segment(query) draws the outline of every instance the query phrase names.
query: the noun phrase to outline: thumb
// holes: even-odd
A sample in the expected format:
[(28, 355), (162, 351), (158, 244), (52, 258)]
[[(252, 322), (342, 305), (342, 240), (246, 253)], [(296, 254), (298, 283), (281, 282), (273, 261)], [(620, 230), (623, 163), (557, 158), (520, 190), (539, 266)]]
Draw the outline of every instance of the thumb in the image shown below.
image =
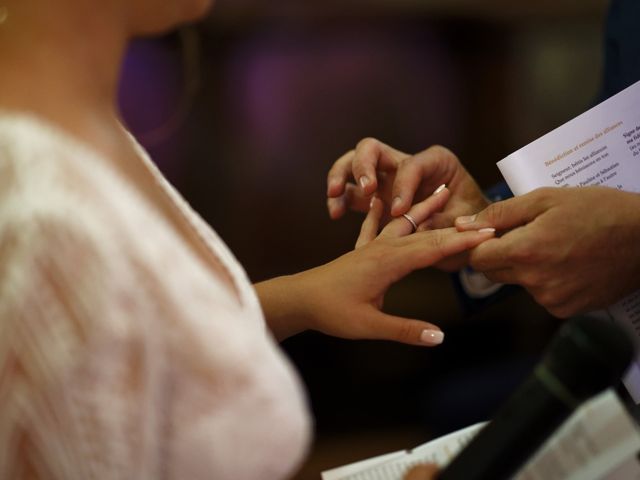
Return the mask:
[(364, 330), (362, 333), (364, 338), (380, 340), (388, 340), (406, 344), (421, 346), (436, 346), (442, 343), (444, 339), (444, 333), (436, 326), (428, 322), (400, 317), (384, 313), (374, 308), (368, 318), (363, 319), (362, 323)]
[(475, 215), (457, 217), (454, 223), (457, 230), (462, 231), (477, 230), (492, 227), (499, 231), (509, 230), (526, 224), (532, 221), (547, 208), (543, 203), (538, 201), (536, 191), (531, 193), (517, 197), (494, 203)]

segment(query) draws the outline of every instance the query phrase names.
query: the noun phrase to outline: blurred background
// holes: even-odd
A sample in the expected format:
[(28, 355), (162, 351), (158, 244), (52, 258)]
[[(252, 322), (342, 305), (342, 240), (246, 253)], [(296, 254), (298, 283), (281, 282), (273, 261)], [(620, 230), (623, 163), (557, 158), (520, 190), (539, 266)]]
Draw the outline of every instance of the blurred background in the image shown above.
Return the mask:
[[(598, 93), (606, 0), (330, 0), (219, 0), (206, 22), (162, 38), (135, 42), (127, 58), (120, 97), (125, 119), (172, 182), (226, 241), (254, 281), (295, 272), (329, 261), (352, 248), (362, 219), (355, 214), (333, 223), (325, 209), (326, 173), (335, 159), (369, 135), (407, 152), (417, 152), (436, 142), (453, 149), (484, 188), (501, 180), (495, 162), (589, 107)], [(448, 274), (427, 269), (413, 274), (393, 288), (386, 300), (387, 311), (435, 322), (446, 332), (446, 343), (433, 350), (379, 342), (347, 342), (308, 332), (283, 343), (306, 384), (316, 421), (316, 438), (308, 459), (296, 479), (318, 479), (322, 470), (397, 449), (411, 447), (468, 424), (487, 419), (531, 367), (558, 324), (519, 289), (473, 313), (462, 309)]]

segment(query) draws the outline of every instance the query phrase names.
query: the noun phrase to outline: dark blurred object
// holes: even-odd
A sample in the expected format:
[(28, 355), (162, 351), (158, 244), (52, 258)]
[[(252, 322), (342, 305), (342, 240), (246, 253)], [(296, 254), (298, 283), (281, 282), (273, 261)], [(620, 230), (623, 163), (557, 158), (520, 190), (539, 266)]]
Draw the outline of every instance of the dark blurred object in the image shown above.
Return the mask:
[(541, 361), (527, 378), (509, 398), (492, 419), (448, 465), (438, 476), (443, 480), (503, 480), (511, 478), (581, 403), (607, 388), (616, 386), (627, 369), (634, 355), (634, 347), (628, 333), (610, 319), (579, 317), (567, 321), (553, 339)]
[(640, 3), (635, 0), (612, 0), (611, 7), (608, 17), (607, 35), (605, 40), (606, 56), (605, 75), (599, 100), (603, 100), (619, 92), (637, 81), (640, 76), (640, 37), (637, 33), (640, 16)]

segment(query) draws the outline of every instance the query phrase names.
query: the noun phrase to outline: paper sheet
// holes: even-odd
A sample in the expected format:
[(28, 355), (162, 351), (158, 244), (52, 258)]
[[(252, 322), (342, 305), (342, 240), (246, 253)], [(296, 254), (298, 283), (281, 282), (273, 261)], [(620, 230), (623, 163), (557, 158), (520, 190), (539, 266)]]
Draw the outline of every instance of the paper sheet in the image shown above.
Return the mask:
[[(581, 406), (514, 478), (520, 480), (629, 480), (640, 479), (640, 464), (636, 456), (640, 451), (640, 434), (635, 423), (613, 391), (608, 390)], [(480, 423), (439, 438), (409, 451), (400, 451), (329, 470), (322, 473), (322, 480), (402, 480), (405, 473), (413, 466), (419, 463), (435, 463), (443, 467), (459, 452), (482, 427), (485, 423)]]
[[(507, 183), (515, 195), (520, 195), (540, 187), (578, 187), (595, 185), (611, 187), (631, 192), (640, 192), (640, 81), (505, 158), (497, 164)], [(607, 310), (612, 318), (631, 333), (638, 347), (640, 347), (640, 290), (630, 295)], [(640, 348), (638, 356), (624, 380), (625, 385), (636, 404), (640, 403)]]

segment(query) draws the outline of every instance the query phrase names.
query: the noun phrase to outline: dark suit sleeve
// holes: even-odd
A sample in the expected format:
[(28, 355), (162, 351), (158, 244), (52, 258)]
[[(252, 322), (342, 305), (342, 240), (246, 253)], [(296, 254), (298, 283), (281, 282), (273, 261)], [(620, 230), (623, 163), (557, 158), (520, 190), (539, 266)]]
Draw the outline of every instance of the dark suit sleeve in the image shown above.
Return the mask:
[(604, 51), (604, 68), (601, 92), (598, 100), (602, 101), (619, 92), (634, 83), (640, 80), (640, 0), (612, 0), (607, 18), (606, 25)]

